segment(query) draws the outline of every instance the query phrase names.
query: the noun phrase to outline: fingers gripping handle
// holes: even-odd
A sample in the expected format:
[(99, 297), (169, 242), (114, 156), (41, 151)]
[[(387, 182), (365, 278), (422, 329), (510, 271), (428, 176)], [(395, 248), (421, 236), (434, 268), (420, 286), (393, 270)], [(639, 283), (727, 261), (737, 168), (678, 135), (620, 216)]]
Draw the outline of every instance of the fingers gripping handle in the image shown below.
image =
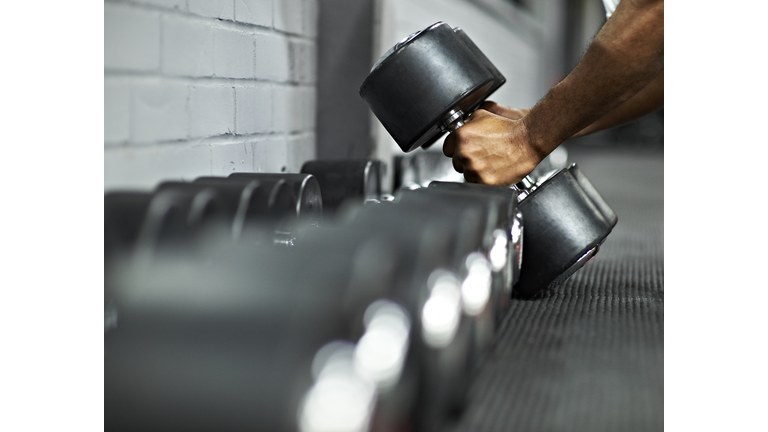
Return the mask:
[[(454, 132), (464, 125), (464, 112), (460, 109), (452, 109), (448, 114), (448, 118), (444, 121), (440, 127), (443, 132)], [(531, 192), (536, 189), (536, 184), (532, 177), (526, 176), (518, 183), (510, 187), (519, 191), (518, 201), (521, 201)]]

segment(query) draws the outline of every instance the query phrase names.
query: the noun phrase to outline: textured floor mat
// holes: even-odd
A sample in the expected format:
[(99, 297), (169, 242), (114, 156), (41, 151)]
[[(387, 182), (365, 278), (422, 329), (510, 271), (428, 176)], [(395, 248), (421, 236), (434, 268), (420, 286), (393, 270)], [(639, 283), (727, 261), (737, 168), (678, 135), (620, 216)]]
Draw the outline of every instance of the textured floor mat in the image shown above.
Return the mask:
[(467, 407), (455, 423), (446, 426), (445, 431), (663, 431), (663, 278), (664, 274), (663, 221), (663, 150), (645, 151), (636, 148), (569, 146), (569, 160), (576, 162), (617, 213), (620, 220), (596, 257), (561, 286), (532, 300), (513, 300), (510, 311), (505, 317), (494, 348), (475, 373)]

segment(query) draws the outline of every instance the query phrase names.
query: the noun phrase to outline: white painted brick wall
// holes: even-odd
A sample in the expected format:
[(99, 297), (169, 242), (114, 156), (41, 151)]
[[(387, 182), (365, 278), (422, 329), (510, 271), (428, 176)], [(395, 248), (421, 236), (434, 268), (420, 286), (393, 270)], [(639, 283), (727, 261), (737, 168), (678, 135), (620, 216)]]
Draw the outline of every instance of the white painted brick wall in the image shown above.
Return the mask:
[(235, 19), (240, 22), (252, 24), (265, 27), (272, 27), (273, 5), (273, 0), (235, 0)]
[(162, 47), (163, 55), (161, 60), (163, 74), (170, 75), (180, 75), (198, 77), (204, 77), (213, 76), (214, 70), (214, 42), (213, 27), (204, 21), (190, 20), (186, 17), (177, 15), (163, 17)]
[(124, 142), (128, 141), (130, 134), (130, 81), (123, 79), (105, 78), (104, 89), (104, 96), (105, 102), (104, 111), (105, 133), (105, 143), (110, 144)]
[(246, 142), (240, 143), (230, 143), (219, 145), (214, 145), (210, 147), (211, 151), (211, 175), (218, 176), (227, 176), (233, 172), (252, 172), (254, 167), (253, 144)]
[(272, 105), (273, 95), (272, 88), (266, 85), (248, 87), (235, 87), (236, 103), (236, 133), (241, 135), (259, 133), (266, 133), (272, 131), (273, 103)]
[(226, 85), (217, 85), (213, 86), (190, 86), (189, 105), (190, 131), (189, 135), (193, 138), (198, 138), (229, 134), (233, 134), (235, 130), (235, 92), (233, 87)]
[(299, 34), (305, 34), (304, 18), (306, 14), (305, 6), (306, 0), (274, 0), (274, 28), (280, 30), (290, 33)]
[(104, 8), (105, 18), (104, 41), (105, 45), (104, 60), (106, 69), (112, 69), (132, 71), (155, 71), (159, 69), (160, 59), (160, 14), (153, 11), (134, 8), (129, 5), (106, 3)]
[(214, 28), (214, 72), (217, 77), (238, 78), (254, 78), (254, 35), (226, 29)]
[(105, 190), (124, 188), (152, 188), (160, 181), (178, 179), (190, 180), (202, 175), (227, 175), (233, 171), (298, 172), (302, 164), (315, 156), (315, 121), (318, 2), (313, 0), (106, 0), (104, 10), (105, 75), (104, 92)]
[(189, 11), (191, 13), (206, 17), (215, 18), (223, 20), (234, 20), (234, 0), (187, 0)]
[(289, 47), (289, 40), (284, 35), (278, 34), (261, 33), (257, 35), (256, 39), (255, 60), (255, 77), (257, 78), (275, 81), (289, 81), (291, 77)]
[(287, 158), (288, 150), (286, 136), (280, 137), (273, 137), (253, 142), (253, 156), (254, 170), (260, 172), (289, 172), (287, 169)]

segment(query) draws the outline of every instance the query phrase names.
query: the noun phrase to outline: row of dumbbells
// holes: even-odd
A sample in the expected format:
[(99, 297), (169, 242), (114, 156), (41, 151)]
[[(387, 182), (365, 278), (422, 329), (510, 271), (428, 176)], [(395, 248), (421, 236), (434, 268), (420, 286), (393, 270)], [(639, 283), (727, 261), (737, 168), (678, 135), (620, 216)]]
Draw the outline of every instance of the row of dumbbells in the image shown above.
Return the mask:
[[(464, 403), (470, 372), (494, 341), (495, 330), (509, 303), (513, 286), (521, 280), (523, 221), (521, 194), (515, 189), (433, 181), (428, 187), (404, 186), (393, 197), (381, 194), (382, 163), (373, 161), (312, 161), (303, 166), (302, 174), (237, 173), (227, 177), (201, 177), (192, 182), (165, 182), (151, 192), (118, 192), (105, 195), (105, 424), (108, 429), (149, 429), (364, 430), (435, 430)], [(558, 171), (559, 176), (573, 179), (578, 167)]]

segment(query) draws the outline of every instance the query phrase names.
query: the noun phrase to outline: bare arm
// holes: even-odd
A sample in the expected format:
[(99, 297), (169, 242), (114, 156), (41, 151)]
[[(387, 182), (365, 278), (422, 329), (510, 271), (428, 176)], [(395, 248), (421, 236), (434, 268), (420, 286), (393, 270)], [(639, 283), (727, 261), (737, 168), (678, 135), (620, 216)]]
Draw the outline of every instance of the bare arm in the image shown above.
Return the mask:
[[(576, 133), (573, 137), (580, 137), (626, 123), (661, 109), (664, 102), (664, 72), (662, 71), (653, 81), (627, 101), (617, 107), (587, 127)], [(530, 112), (530, 109), (520, 109), (510, 107), (490, 101), (485, 101), (480, 108), (495, 114), (514, 120), (519, 120)]]
[(564, 80), (552, 88), (542, 100), (519, 120), (503, 117), (483, 109), (478, 109), (465, 126), (448, 136), (444, 145), (444, 153), (452, 158), (456, 170), (464, 173), (467, 181), (504, 185), (515, 183), (532, 171), (538, 163), (566, 139), (577, 134), (635, 96), (663, 72), (663, 0), (623, 0), (595, 38), (579, 64)]
[(664, 75), (663, 70), (653, 81), (631, 98), (590, 125), (575, 134), (574, 137), (580, 137), (626, 123), (656, 111), (663, 107), (664, 99)]

